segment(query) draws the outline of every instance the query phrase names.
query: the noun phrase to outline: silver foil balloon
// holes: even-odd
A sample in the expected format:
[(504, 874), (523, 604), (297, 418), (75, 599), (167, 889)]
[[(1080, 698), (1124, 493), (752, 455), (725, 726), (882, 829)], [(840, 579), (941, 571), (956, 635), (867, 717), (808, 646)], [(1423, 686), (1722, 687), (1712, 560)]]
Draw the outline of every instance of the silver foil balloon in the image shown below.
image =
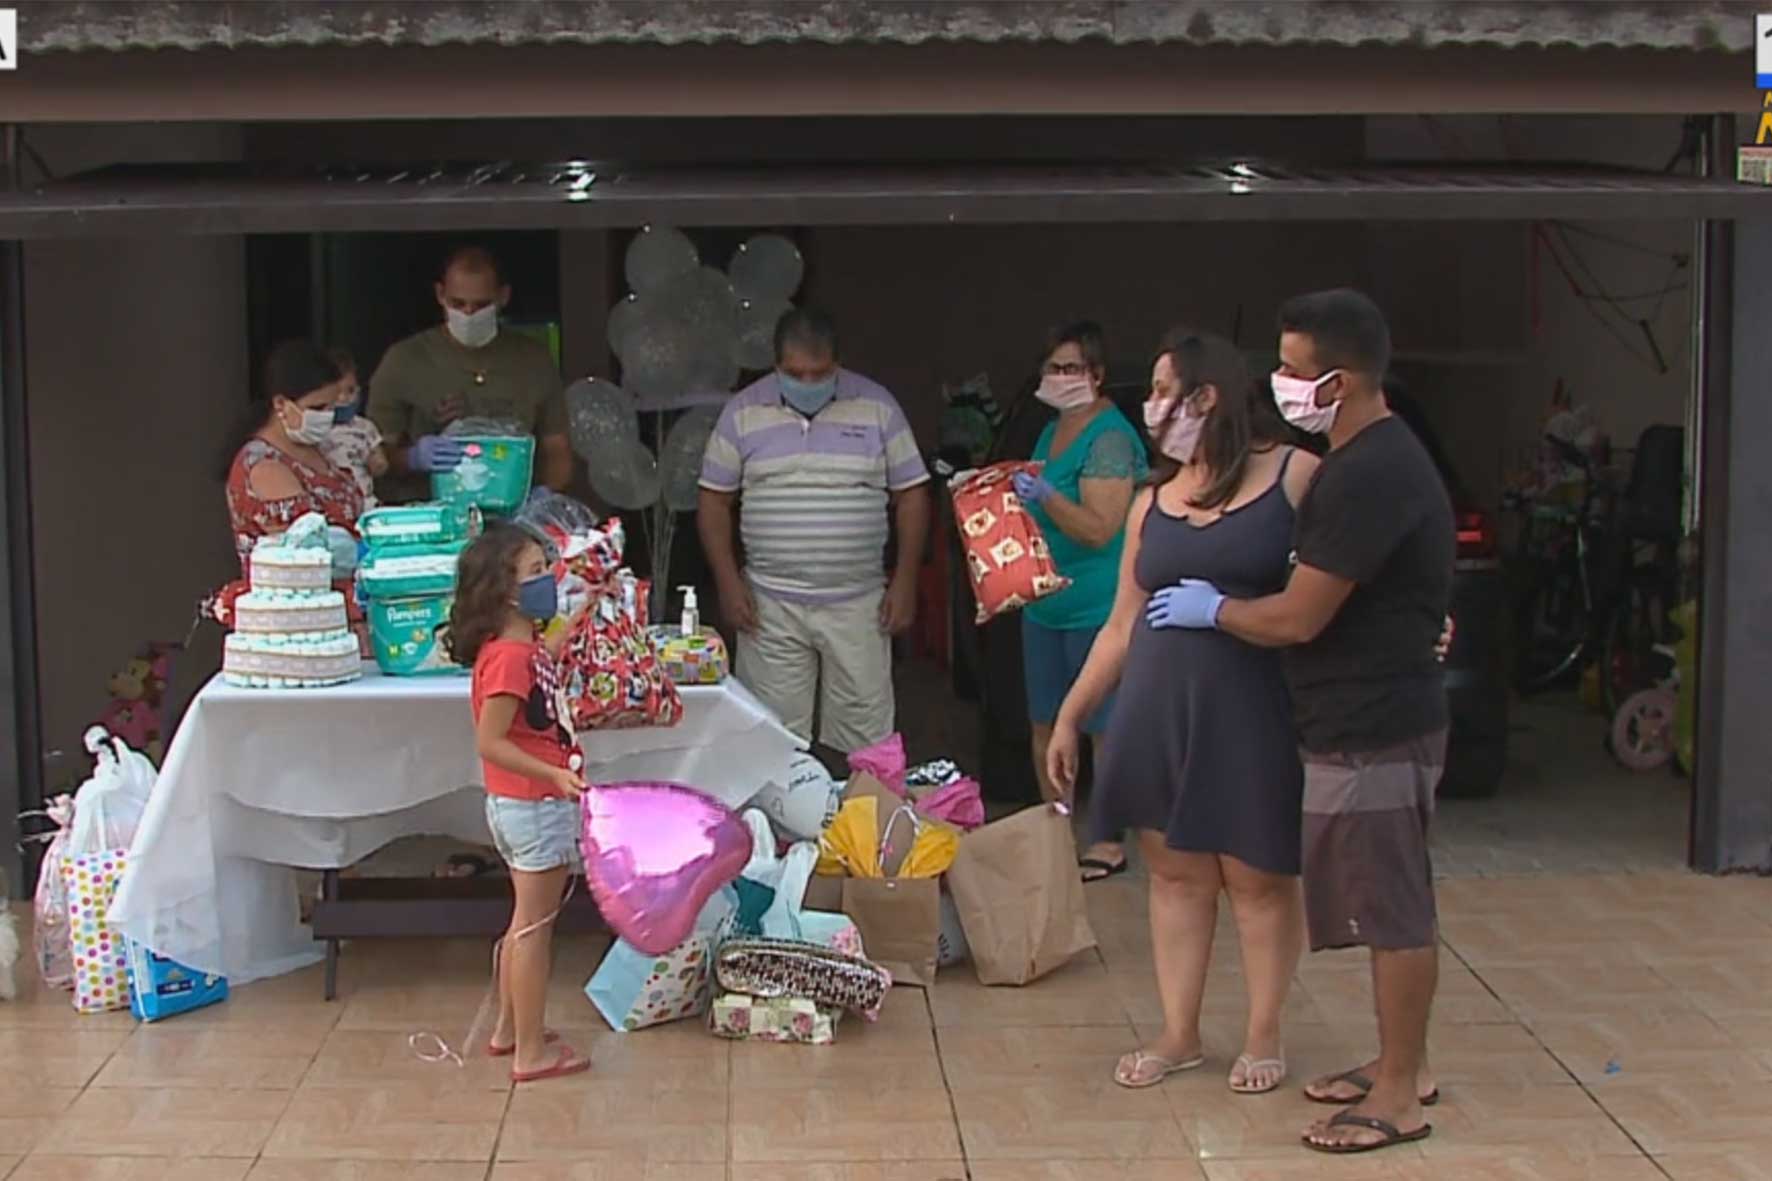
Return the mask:
[(798, 290), (804, 277), (804, 261), (797, 247), (788, 239), (778, 234), (766, 234), (753, 237), (739, 247), (728, 266), (733, 287), (742, 299), (757, 301), (765, 300), (789, 301)]
[(663, 498), (667, 507), (675, 511), (686, 512), (696, 510), (699, 494), (699, 477), (708, 441), (719, 419), (720, 411), (716, 406), (694, 407), (680, 416), (670, 429), (662, 448), (659, 466)]
[(569, 438), (574, 451), (588, 462), (591, 456), (612, 443), (639, 443), (638, 415), (632, 396), (614, 383), (595, 378), (586, 378), (573, 383), (565, 390), (564, 397), (567, 410)]
[(776, 326), (782, 316), (792, 309), (792, 304), (786, 300), (755, 299), (746, 301), (741, 305), (738, 329), (733, 356), (738, 365), (744, 370), (766, 370), (774, 366), (774, 335)]
[(628, 335), (641, 312), (642, 306), (639, 297), (629, 294), (610, 308), (606, 323), (606, 339), (614, 355), (625, 360)]
[(702, 343), (692, 326), (654, 299), (646, 299), (625, 333), (626, 349), (622, 355), (624, 384), (638, 396), (653, 398), (671, 398), (688, 392), (701, 366), (699, 360)]
[(660, 475), (657, 462), (651, 451), (637, 441), (609, 441), (584, 457), (591, 485), (598, 496), (614, 507), (629, 511), (643, 509), (657, 502), (660, 492)]
[(697, 269), (700, 264), (699, 254), (688, 237), (674, 227), (646, 225), (633, 237), (625, 257), (625, 273), (630, 290), (641, 295), (646, 295)]

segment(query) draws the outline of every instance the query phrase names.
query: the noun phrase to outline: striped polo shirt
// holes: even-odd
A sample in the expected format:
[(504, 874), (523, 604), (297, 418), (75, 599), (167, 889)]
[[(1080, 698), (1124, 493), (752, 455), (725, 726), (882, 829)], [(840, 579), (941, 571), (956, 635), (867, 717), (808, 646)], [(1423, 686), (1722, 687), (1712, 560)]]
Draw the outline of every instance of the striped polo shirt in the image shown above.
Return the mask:
[(794, 602), (836, 602), (878, 590), (883, 582), (883, 555), (888, 536), (888, 496), (926, 482), (930, 478), (902, 410), (887, 389), (864, 377), (840, 368), (835, 399), (810, 420), (783, 403), (777, 376), (773, 372), (733, 396), (724, 408), (706, 450), (699, 484), (710, 491), (741, 494), (740, 525), (748, 578), (757, 590)]

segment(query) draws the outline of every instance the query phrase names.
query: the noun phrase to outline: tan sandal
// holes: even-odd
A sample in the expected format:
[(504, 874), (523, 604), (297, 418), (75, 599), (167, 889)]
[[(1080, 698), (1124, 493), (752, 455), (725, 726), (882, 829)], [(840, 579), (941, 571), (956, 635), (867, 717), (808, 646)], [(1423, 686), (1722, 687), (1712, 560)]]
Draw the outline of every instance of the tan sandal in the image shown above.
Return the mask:
[[(1240, 1085), (1232, 1079), (1227, 1077), (1228, 1086), (1234, 1093), (1246, 1095), (1266, 1094), (1278, 1089), (1288, 1076), (1284, 1058), (1272, 1058), (1256, 1059), (1246, 1054), (1239, 1056), (1233, 1065), (1231, 1075), (1235, 1075), (1239, 1067), (1242, 1071), (1244, 1082)], [(1277, 1068), (1278, 1073), (1270, 1084), (1253, 1086), (1249, 1081), (1252, 1076), (1269, 1068)]]
[(1141, 1049), (1122, 1056), (1114, 1071), (1114, 1082), (1127, 1089), (1144, 1089), (1158, 1085), (1172, 1075), (1196, 1069), (1205, 1063), (1203, 1054), (1180, 1060), (1167, 1059)]

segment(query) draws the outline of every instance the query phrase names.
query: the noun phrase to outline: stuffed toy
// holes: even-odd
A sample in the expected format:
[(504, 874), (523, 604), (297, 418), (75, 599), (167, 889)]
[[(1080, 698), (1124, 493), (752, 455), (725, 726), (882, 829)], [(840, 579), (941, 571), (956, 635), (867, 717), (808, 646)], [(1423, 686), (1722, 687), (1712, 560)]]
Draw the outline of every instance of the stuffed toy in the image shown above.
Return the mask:
[(161, 728), (164, 696), (177, 644), (154, 642), (147, 645), (112, 675), (106, 683), (112, 699), (96, 722), (135, 749), (145, 754), (158, 766), (164, 754), (164, 738)]

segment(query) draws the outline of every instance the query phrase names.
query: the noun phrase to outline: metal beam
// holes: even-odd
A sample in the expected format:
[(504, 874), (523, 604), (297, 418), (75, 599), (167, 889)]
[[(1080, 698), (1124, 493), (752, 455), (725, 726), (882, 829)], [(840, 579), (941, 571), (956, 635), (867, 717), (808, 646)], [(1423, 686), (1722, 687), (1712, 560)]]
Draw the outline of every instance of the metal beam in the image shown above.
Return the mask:
[(1456, 168), (1362, 166), (1342, 169), (1291, 169), (1257, 163), (1203, 166), (845, 166), (750, 169), (499, 163), (475, 165), (285, 171), (242, 165), (118, 168), (0, 197), (0, 237), (38, 238), (402, 230), (593, 229), (633, 227), (657, 221), (688, 225), (869, 225), (1314, 220), (1728, 219), (1772, 211), (1772, 190), (1721, 179), (1670, 176), (1601, 168), (1462, 165)]
[(42, 780), (40, 710), (38, 695), (33, 558), (30, 512), (27, 424), (24, 387), (23, 248), (19, 242), (0, 240), (0, 553), (4, 553), (5, 577), (0, 579), (0, 611), (8, 621), (4, 642), (0, 644), (0, 726), (10, 732), (4, 757), (0, 757), (0, 866), (15, 885), (15, 897), (24, 889), (19, 854), (19, 812), (39, 806)]

